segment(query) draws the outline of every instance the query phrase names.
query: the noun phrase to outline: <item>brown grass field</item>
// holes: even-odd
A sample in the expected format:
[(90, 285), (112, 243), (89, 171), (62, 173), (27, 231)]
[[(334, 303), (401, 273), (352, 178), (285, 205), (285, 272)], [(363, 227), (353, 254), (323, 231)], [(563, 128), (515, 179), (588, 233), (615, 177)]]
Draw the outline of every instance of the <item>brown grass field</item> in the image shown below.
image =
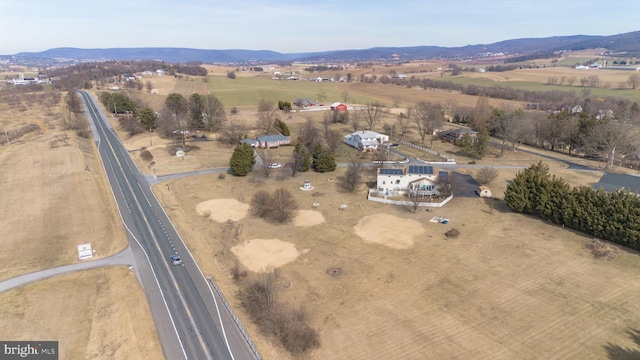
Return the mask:
[[(638, 327), (640, 316), (636, 294), (640, 289), (640, 281), (631, 281), (640, 271), (637, 254), (621, 249), (614, 260), (596, 260), (584, 249), (589, 237), (510, 212), (500, 200), (493, 207), (478, 198), (455, 199), (443, 208), (431, 212), (421, 211), (414, 215), (402, 208), (368, 202), (362, 189), (356, 194), (342, 194), (325, 174), (310, 173), (291, 179), (255, 182), (250, 176), (242, 179), (219, 179), (213, 174), (171, 181), (155, 189), (206, 273), (212, 275), (226, 294), (233, 294), (238, 288), (229, 275), (236, 253), (246, 269), (255, 270), (269, 266), (281, 266), (287, 286), (281, 289), (282, 300), (306, 308), (311, 325), (321, 332), (322, 347), (306, 357), (313, 359), (335, 359), (511, 358), (604, 358), (607, 343), (630, 347), (634, 345), (625, 332)], [(325, 221), (310, 228), (291, 225), (277, 226), (247, 215), (234, 223), (243, 227), (240, 238), (232, 241), (222, 231), (222, 224), (197, 214), (198, 204), (215, 199), (234, 199), (246, 204), (256, 190), (283, 187), (295, 194), (302, 209), (309, 210), (315, 201)], [(241, 316), (265, 358), (288, 358), (268, 339), (264, 339), (245, 316)], [(574, 184), (592, 184), (601, 174), (576, 173), (554, 166), (553, 173), (566, 177)], [(493, 187), (499, 194), (517, 170), (503, 171)], [(284, 243), (270, 244), (269, 250), (251, 245), (258, 239), (273, 239)], [(311, 193), (297, 190), (304, 179), (309, 179), (316, 189)], [(462, 233), (456, 240), (446, 239), (443, 232), (455, 227)], [(429, 223), (429, 219), (436, 215), (451, 219), (448, 225)], [(340, 277), (331, 277), (327, 272), (340, 268)], [(291, 255), (291, 245), (300, 253)], [(346, 210), (339, 210), (341, 204), (347, 204)]]
[[(122, 251), (127, 245), (127, 239), (93, 141), (77, 137), (74, 131), (62, 131), (60, 120), (55, 114), (59, 109), (48, 112), (22, 98), (25, 106), (12, 106), (0, 101), (0, 123), (2, 129), (12, 133), (30, 124), (36, 124), (35, 129), (8, 145), (0, 146), (0, 235), (3, 250), (0, 254), (0, 280), (40, 270), (79, 262), (76, 245), (91, 242), (97, 259)], [(106, 268), (59, 276), (0, 294), (0, 323), (5, 324), (0, 331), (0, 338), (7, 340), (59, 340), (61, 359), (157, 359), (162, 353), (146, 298), (134, 276), (125, 268)], [(66, 142), (59, 140), (54, 148), (50, 144), (63, 135), (69, 136)]]
[[(255, 173), (243, 178), (201, 175), (163, 182), (153, 189), (205, 273), (215, 279), (265, 359), (292, 359), (273, 339), (260, 333), (233, 297), (239, 289), (229, 273), (237, 261), (251, 273), (267, 267), (280, 267), (284, 276), (280, 299), (296, 308), (304, 306), (309, 324), (320, 332), (321, 347), (301, 358), (310, 359), (457, 359), (480, 358), (503, 359), (606, 359), (611, 345), (634, 349), (638, 347), (626, 332), (640, 328), (640, 260), (637, 253), (621, 248), (612, 260), (594, 259), (584, 247), (592, 238), (509, 211), (500, 197), (518, 169), (499, 169), (500, 175), (490, 186), (498, 199), (494, 202), (476, 198), (457, 198), (442, 208), (413, 214), (404, 208), (367, 201), (364, 185), (354, 194), (340, 192), (336, 180), (345, 168), (330, 174), (304, 173), (293, 178), (281, 176), (282, 170), (274, 170), (268, 180)], [(90, 239), (100, 258), (125, 248), (126, 239), (91, 139), (80, 139), (69, 131), (69, 145), (50, 148), (51, 139), (62, 132), (58, 124), (39, 110), (20, 111), (1, 107), (0, 124), (11, 129), (41, 118), (44, 127), (9, 146), (0, 146), (0, 163), (5, 171), (0, 172), (2, 244), (8, 249), (0, 259), (5, 263), (0, 279), (77, 261), (75, 245)], [(161, 351), (144, 295), (134, 277), (122, 268), (108, 268), (61, 276), (1, 294), (0, 321), (5, 324), (0, 339), (59, 338), (65, 358), (160, 358)], [(182, 160), (169, 153), (170, 142), (145, 133), (131, 138), (120, 134), (129, 150), (145, 147), (152, 152), (154, 164), (144, 163), (138, 150), (131, 153), (142, 171), (157, 175), (227, 166), (232, 150), (214, 141), (202, 142)], [(296, 198), (302, 211), (291, 224), (275, 225), (250, 216), (246, 207), (256, 190), (288, 189)], [(160, 95), (140, 94), (154, 104), (162, 104), (165, 94), (172, 92), (190, 93), (203, 91), (204, 81), (179, 81), (169, 77), (153, 84)], [(542, 158), (527, 153), (506, 151), (504, 158), (494, 149), (478, 165), (514, 165), (526, 167)], [(573, 185), (589, 185), (598, 181), (601, 172), (574, 172), (561, 162), (545, 160), (554, 175), (562, 176)], [(459, 104), (475, 106), (476, 98), (437, 92), (412, 90), (402, 94), (404, 107), (427, 96), (442, 101), (453, 95)], [(354, 94), (391, 103), (394, 93), (408, 89), (343, 84)], [(294, 134), (309, 116), (320, 124), (322, 113), (282, 115)], [(435, 141), (434, 148), (454, 156), (461, 165), (472, 160), (457, 156), (454, 146)], [(237, 240), (222, 230), (229, 218), (242, 230)], [(237, 116), (251, 126), (255, 121), (255, 109), (246, 107)], [(287, 162), (290, 146), (273, 150), (274, 161)], [(339, 162), (359, 154), (343, 146), (339, 151)], [(460, 231), (460, 237), (448, 240), (443, 234), (454, 227)], [(308, 192), (298, 190), (304, 180), (310, 180), (316, 189)], [(451, 221), (446, 225), (428, 222), (434, 216), (445, 216)], [(344, 134), (350, 130), (347, 125), (332, 125)], [(472, 175), (476, 169), (459, 169)]]

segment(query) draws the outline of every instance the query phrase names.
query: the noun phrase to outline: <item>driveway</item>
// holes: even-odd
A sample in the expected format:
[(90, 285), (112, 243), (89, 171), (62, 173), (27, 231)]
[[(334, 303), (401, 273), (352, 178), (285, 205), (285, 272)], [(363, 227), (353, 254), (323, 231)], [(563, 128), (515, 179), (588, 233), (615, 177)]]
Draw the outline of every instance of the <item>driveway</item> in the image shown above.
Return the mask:
[(130, 247), (128, 247), (120, 253), (111, 256), (93, 261), (89, 260), (78, 263), (40, 271), (15, 277), (4, 281), (0, 282), (0, 293), (9, 290), (37, 281), (58, 275), (83, 270), (106, 266), (123, 265), (133, 266), (135, 261)]

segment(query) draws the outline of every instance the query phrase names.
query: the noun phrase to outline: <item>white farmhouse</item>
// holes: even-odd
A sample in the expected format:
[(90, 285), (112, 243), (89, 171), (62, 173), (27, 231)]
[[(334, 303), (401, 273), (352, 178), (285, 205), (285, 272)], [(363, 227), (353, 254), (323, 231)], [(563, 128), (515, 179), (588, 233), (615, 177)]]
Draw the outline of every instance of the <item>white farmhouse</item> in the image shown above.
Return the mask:
[(377, 149), (379, 145), (389, 141), (389, 136), (372, 131), (366, 130), (361, 131), (357, 131), (345, 136), (344, 137), (344, 143), (357, 149), (364, 151), (373, 151)]

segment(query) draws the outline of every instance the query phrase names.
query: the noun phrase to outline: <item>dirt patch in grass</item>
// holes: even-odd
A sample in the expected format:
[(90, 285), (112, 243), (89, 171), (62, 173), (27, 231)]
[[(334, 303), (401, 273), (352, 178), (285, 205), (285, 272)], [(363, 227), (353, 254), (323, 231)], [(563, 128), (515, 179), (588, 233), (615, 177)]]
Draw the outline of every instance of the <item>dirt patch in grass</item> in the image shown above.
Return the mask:
[(295, 260), (299, 256), (300, 252), (296, 248), (294, 244), (275, 239), (252, 239), (240, 245), (235, 246), (231, 250), (241, 263), (248, 269), (255, 272), (260, 272), (270, 268), (280, 267)]
[(413, 246), (415, 237), (423, 234), (424, 230), (418, 221), (385, 214), (376, 214), (365, 217), (359, 220), (358, 224), (354, 227), (356, 235), (360, 236), (365, 242), (380, 244), (396, 249), (405, 249)]
[(312, 210), (298, 210), (297, 214), (292, 223), (296, 226), (300, 226), (305, 227), (317, 225), (321, 224), (325, 222), (325, 220), (321, 212)]
[(229, 220), (236, 221), (243, 219), (248, 213), (250, 206), (247, 204), (242, 203), (234, 199), (213, 199), (198, 204), (196, 208), (197, 215), (205, 216), (214, 221), (221, 223), (225, 222)]

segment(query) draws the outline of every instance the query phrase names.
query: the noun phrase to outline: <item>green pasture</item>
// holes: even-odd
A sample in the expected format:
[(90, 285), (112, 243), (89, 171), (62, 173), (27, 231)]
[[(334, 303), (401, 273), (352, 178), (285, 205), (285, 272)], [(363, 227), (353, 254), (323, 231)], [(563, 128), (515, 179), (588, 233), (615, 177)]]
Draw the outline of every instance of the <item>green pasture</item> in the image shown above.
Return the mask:
[[(226, 107), (233, 106), (249, 106), (258, 104), (261, 99), (276, 101), (280, 100), (292, 102), (299, 98), (307, 98), (320, 101), (326, 105), (336, 102), (343, 102), (345, 91), (339, 88), (339, 83), (323, 82), (315, 82), (303, 80), (296, 81), (278, 80), (262, 77), (239, 77), (235, 79), (219, 76), (208, 76), (208, 90), (220, 100)], [(354, 103), (365, 104), (374, 100), (351, 94), (349, 92), (347, 103)]]

